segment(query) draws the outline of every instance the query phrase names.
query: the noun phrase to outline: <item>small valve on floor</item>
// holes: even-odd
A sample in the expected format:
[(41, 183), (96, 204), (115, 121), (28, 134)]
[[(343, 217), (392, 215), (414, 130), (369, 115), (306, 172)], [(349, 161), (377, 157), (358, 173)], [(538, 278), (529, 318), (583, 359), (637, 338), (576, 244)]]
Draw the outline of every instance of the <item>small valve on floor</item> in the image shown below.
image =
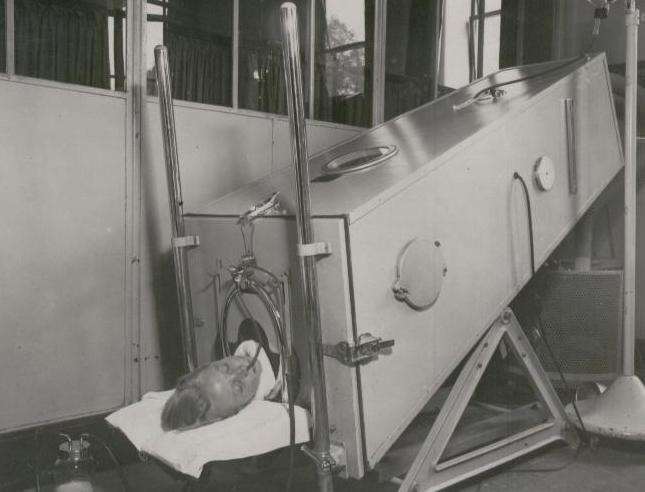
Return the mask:
[(91, 492), (94, 490), (92, 483), (91, 474), (93, 466), (93, 460), (90, 450), (90, 444), (85, 434), (81, 435), (79, 439), (73, 439), (69, 436), (65, 434), (60, 435), (66, 440), (57, 447), (64, 457), (57, 459), (54, 468), (54, 474), (57, 478), (54, 490), (57, 492)]

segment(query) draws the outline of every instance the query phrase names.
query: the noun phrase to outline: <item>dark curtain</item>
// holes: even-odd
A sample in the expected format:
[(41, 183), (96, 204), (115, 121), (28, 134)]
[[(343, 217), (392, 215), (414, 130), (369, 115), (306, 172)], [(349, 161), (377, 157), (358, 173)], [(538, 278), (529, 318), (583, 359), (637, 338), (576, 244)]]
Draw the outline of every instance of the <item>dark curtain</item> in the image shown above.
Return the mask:
[(518, 59), (517, 55), (518, 41), (518, 26), (520, 22), (518, 8), (518, 0), (502, 0), (502, 6), (500, 36), (500, 47), (499, 64), (500, 68), (504, 68), (517, 65)]
[[(433, 99), (433, 74), (436, 61), (436, 20), (437, 12), (440, 8), (440, 1), (410, 0), (410, 8), (407, 23), (403, 25), (395, 25), (388, 20), (395, 15), (387, 15), (388, 21), (386, 40), (385, 106), (384, 111), (385, 119), (387, 120), (419, 106)], [(405, 73), (392, 73), (388, 71), (390, 51), (396, 51), (396, 45), (403, 35), (407, 36), (407, 43)], [(397, 8), (396, 2), (388, 2), (388, 10)]]
[(0, 0), (0, 71), (5, 72), (6, 70), (6, 55), (5, 22), (5, 0)]
[[(261, 1), (241, 0), (240, 5), (240, 63), (239, 86), (240, 107), (267, 112), (281, 114), (287, 114), (286, 93), (286, 84), (284, 78), (279, 9), (284, 0), (265, 0)], [(307, 54), (309, 40), (308, 17), (309, 8), (307, 0), (294, 0), (297, 7), (301, 63), (303, 74), (304, 98), (308, 99), (307, 88), (308, 72)], [(308, 105), (305, 100), (305, 111)]]
[[(256, 51), (258, 69), (259, 71), (258, 94), (258, 99), (257, 104), (260, 111), (283, 114), (287, 114), (286, 91), (286, 83), (284, 78), (282, 48), (282, 44), (272, 44)], [(304, 69), (305, 64), (301, 61), (301, 65)]]
[[(524, 0), (524, 12), (523, 19), (520, 18), (521, 14), (519, 6), (521, 0), (502, 0), (500, 52), (500, 68), (503, 68), (520, 64), (528, 64), (549, 61), (552, 57), (555, 0)], [(524, 22), (524, 32), (523, 39), (519, 40), (520, 22)], [(523, 55), (520, 61), (518, 49), (521, 41), (523, 48)]]
[[(278, 114), (287, 114), (286, 89), (283, 68), (282, 46), (279, 42), (269, 41), (259, 45), (247, 46), (240, 50), (240, 107)], [(301, 59), (302, 70), (306, 71), (306, 66)], [(257, 72), (257, 79), (256, 79), (253, 72)]]
[(231, 97), (231, 75), (232, 63), (231, 46), (229, 40), (200, 39), (196, 37), (187, 36), (169, 29), (164, 36), (168, 48), (173, 97), (177, 99), (209, 104), (230, 105)]
[(555, 0), (532, 0), (526, 1), (525, 20), (524, 63), (536, 63), (550, 60), (552, 56)]
[(173, 0), (168, 3), (166, 16), (163, 20), (164, 29), (163, 38), (168, 50), (173, 97), (181, 100), (218, 105), (230, 105), (232, 96), (232, 0), (220, 0), (216, 3), (209, 0)]
[(107, 9), (77, 1), (31, 0), (15, 0), (15, 61), (17, 74), (70, 83), (110, 89), (109, 49), (108, 40)]

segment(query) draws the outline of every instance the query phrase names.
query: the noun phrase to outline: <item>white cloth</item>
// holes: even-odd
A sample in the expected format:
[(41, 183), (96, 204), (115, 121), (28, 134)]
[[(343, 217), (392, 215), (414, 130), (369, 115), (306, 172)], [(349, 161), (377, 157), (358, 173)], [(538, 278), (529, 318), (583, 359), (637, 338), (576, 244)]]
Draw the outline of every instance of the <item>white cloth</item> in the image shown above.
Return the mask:
[[(220, 461), (243, 458), (263, 454), (289, 445), (289, 418), (286, 404), (263, 400), (281, 386), (276, 380), (266, 352), (262, 348), (257, 358), (262, 368), (258, 389), (253, 400), (236, 415), (217, 422), (190, 430), (165, 432), (161, 427), (161, 414), (165, 403), (175, 390), (145, 393), (141, 401), (123, 408), (106, 417), (107, 422), (121, 430), (137, 449), (154, 457), (180, 472), (198, 478), (204, 465), (211, 461)], [(303, 408), (295, 406), (296, 444), (309, 441), (308, 414)], [(235, 354), (254, 357), (257, 346), (256, 342), (249, 340), (240, 344)]]
[[(236, 415), (208, 425), (185, 431), (174, 431), (164, 432), (161, 427), (161, 412), (166, 401), (174, 391), (170, 391), (146, 393), (140, 402), (123, 408), (106, 417), (107, 422), (121, 430), (137, 449), (158, 459), (179, 472), (198, 478), (201, 474), (204, 465), (211, 461), (220, 461), (244, 458), (263, 454), (289, 445), (289, 418), (286, 405), (264, 400), (253, 400)], [(296, 444), (309, 441), (308, 414), (303, 408), (295, 406)]]

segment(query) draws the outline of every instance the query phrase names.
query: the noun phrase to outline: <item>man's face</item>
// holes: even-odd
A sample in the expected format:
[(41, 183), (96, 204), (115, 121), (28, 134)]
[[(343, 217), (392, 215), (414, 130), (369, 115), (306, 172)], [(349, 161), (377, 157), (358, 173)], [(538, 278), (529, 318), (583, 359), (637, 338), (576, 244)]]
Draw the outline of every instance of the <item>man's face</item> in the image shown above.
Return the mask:
[(223, 418), (234, 414), (249, 402), (255, 394), (259, 383), (261, 367), (257, 362), (249, 369), (251, 358), (244, 356), (231, 356), (211, 363), (200, 371), (197, 377), (199, 386), (210, 402), (210, 408), (207, 413), (209, 419)]

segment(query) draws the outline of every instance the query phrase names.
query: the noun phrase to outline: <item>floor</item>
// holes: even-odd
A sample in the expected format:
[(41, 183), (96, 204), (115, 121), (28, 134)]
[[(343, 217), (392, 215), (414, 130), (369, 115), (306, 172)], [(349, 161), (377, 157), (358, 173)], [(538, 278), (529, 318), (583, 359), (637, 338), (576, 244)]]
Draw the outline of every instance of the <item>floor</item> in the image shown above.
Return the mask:
[[(182, 477), (155, 461), (142, 462), (131, 444), (117, 431), (109, 427), (100, 419), (76, 422), (73, 428), (68, 424), (0, 440), (0, 491), (37, 491), (35, 480), (37, 469), (42, 492), (52, 491), (57, 449), (63, 431), (72, 435), (87, 432), (108, 443), (122, 466), (120, 477), (109, 455), (97, 443), (94, 447), (94, 492), (111, 491), (199, 492), (204, 491), (227, 492), (284, 492), (288, 477), (288, 453), (283, 451), (248, 460), (220, 463), (210, 468), (204, 480), (187, 483)], [(479, 476), (451, 487), (451, 492), (507, 491), (512, 492), (564, 491), (645, 492), (645, 444), (600, 439), (593, 447), (583, 447), (579, 453), (563, 445), (553, 445)], [(500, 374), (494, 371), (480, 383), (480, 400), (467, 407), (475, 413), (466, 413), (464, 417), (486, 417), (479, 402), (497, 403), (514, 399), (516, 404), (523, 404), (530, 392), (521, 393), (528, 386), (514, 373)], [(374, 471), (361, 481), (335, 479), (335, 492), (394, 492), (399, 488), (391, 482), (380, 482)], [(292, 492), (317, 492), (314, 469), (308, 458), (298, 451), (295, 459)], [(429, 405), (409, 428), (413, 437), (425, 436), (440, 405)], [(404, 435), (393, 447), (403, 451), (414, 445)], [(123, 483), (122, 476), (127, 481), (127, 489)]]
[[(579, 454), (565, 446), (556, 445), (464, 483), (452, 487), (448, 490), (454, 492), (507, 491), (517, 492), (560, 491), (621, 492), (636, 491), (641, 492), (645, 490), (645, 443), (632, 443), (601, 441), (595, 449), (584, 448)], [(130, 491), (144, 491), (167, 492), (183, 490), (191, 491), (244, 492), (276, 492), (285, 490), (286, 478), (284, 471), (273, 472), (265, 471), (253, 478), (240, 471), (240, 479), (237, 483), (230, 477), (217, 480), (217, 471), (213, 473), (208, 483), (187, 485), (182, 479), (154, 462), (127, 465), (124, 469)], [(335, 486), (335, 492), (392, 492), (397, 490), (397, 486), (390, 483), (378, 483), (372, 476), (360, 481), (348, 481), (337, 479)], [(304, 461), (299, 460), (294, 479), (292, 490), (296, 492), (317, 491), (313, 471)], [(123, 490), (122, 483), (115, 472), (105, 472), (96, 475), (94, 492)], [(53, 490), (44, 485), (41, 490)], [(23, 490), (36, 490), (32, 487)]]

